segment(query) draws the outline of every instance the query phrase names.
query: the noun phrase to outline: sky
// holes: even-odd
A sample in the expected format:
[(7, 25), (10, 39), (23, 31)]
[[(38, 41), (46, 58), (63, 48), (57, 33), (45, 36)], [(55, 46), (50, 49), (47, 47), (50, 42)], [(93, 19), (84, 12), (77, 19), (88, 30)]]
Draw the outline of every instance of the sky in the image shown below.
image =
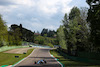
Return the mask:
[(84, 7), (89, 7), (87, 3), (86, 4), (86, 0), (0, 0), (0, 14), (1, 14), (3, 19), (6, 23), (9, 28), (11, 25), (12, 24), (18, 24), (16, 25), (22, 24), (23, 27), (28, 29), (32, 31), (36, 31), (37, 33), (37, 31), (41, 32), (43, 28), (46, 28), (52, 30), (57, 30), (62, 23), (61, 22), (63, 18), (65, 13), (69, 14), (71, 9), (75, 6), (79, 7), (77, 8)]

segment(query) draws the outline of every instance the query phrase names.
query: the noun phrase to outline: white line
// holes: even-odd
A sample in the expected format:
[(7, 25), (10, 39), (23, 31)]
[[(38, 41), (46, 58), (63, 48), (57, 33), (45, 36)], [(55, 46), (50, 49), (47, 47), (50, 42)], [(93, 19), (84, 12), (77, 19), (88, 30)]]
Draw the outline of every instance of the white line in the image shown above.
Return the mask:
[(15, 66), (17, 65), (29, 57), (36, 49), (34, 49), (31, 54), (26, 57), (22, 60), (13, 66)]
[(53, 57), (50, 53), (50, 49), (49, 52), (50, 56), (56, 60), (61, 66), (62, 67), (64, 66), (58, 61), (57, 60), (57, 59)]

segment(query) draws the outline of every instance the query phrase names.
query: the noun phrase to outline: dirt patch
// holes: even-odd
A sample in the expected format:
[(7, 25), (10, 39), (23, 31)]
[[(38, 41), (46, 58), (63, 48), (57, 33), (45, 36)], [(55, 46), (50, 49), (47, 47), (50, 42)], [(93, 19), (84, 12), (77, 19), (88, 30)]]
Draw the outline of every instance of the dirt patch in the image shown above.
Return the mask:
[(6, 51), (3, 53), (11, 53), (20, 54), (27, 53), (28, 50), (33, 48), (31, 47), (27, 47), (29, 48), (19, 48)]

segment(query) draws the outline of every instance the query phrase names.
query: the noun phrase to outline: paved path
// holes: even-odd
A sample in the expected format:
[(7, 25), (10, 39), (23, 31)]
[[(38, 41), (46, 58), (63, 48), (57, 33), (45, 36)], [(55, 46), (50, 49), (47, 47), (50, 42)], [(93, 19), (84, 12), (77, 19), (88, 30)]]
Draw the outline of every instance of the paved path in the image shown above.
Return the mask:
[[(34, 51), (30, 54), (32, 55), (30, 55), (25, 59), (16, 65), (14, 66), (17, 67), (61, 67), (61, 65), (55, 60), (51, 57), (49, 51), (51, 49), (43, 48), (38, 48), (34, 49)], [(34, 64), (35, 60), (36, 61), (43, 59), (47, 61), (47, 64)]]

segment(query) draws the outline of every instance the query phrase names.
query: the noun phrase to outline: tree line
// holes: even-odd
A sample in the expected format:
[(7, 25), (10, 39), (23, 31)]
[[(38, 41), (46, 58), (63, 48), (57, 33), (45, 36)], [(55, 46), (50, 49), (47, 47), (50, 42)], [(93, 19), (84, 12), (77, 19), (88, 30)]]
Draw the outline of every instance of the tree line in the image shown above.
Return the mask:
[(49, 30), (44, 28), (41, 33), (41, 36), (51, 37), (55, 37), (56, 33), (57, 32), (53, 30)]
[(14, 45), (12, 44), (16, 45), (20, 45), (22, 42), (23, 41), (30, 42), (34, 42), (34, 32), (32, 32), (32, 31), (22, 27), (22, 24), (19, 25), (19, 26), (15, 24), (12, 24), (9, 31), (8, 30), (9, 38), (9, 45)]
[[(0, 47), (7, 45), (10, 46), (16, 45), (14, 46), (22, 45), (23, 41), (30, 42), (32, 42), (43, 45), (47, 45), (53, 47), (53, 45), (59, 44), (58, 43), (58, 42), (56, 38), (56, 32), (53, 30), (49, 30), (44, 28), (40, 34), (41, 35), (36, 36), (38, 35), (34, 35), (35, 32), (31, 32), (33, 31), (27, 29), (23, 27), (22, 28), (22, 24), (18, 25), (17, 24), (13, 24), (8, 28), (5, 21), (3, 20), (1, 14), (0, 17)], [(39, 32), (38, 33), (39, 35)]]
[(96, 53), (100, 52), (100, 1), (96, 0), (87, 0), (86, 2), (88, 3), (90, 7), (89, 9), (85, 7), (80, 8), (80, 9), (76, 7), (73, 7), (68, 15), (67, 12), (64, 16), (63, 21), (62, 19), (62, 24), (64, 24), (60, 26), (57, 31), (57, 38), (59, 42), (59, 45), (61, 45), (61, 48), (66, 49), (67, 49), (66, 53), (70, 54), (68, 55), (73, 55), (73, 51), (74, 52), (76, 56), (78, 54), (76, 53), (81, 51), (90, 52), (96, 52)]
[(13, 24), (8, 28), (6, 24), (7, 23), (3, 21), (5, 20), (3, 20), (1, 14), (0, 17), (0, 47), (7, 45), (9, 46), (16, 45), (14, 46), (22, 45), (22, 42), (25, 41), (30, 42), (34, 42), (34, 32), (32, 32), (32, 31), (22, 27), (22, 24), (19, 25), (19, 26), (15, 24)]
[(34, 43), (43, 45), (47, 45), (53, 47), (54, 45), (58, 45), (58, 40), (56, 38), (56, 31), (43, 28), (44, 29), (40, 32), (42, 33), (36, 32), (40, 35), (34, 35)]

